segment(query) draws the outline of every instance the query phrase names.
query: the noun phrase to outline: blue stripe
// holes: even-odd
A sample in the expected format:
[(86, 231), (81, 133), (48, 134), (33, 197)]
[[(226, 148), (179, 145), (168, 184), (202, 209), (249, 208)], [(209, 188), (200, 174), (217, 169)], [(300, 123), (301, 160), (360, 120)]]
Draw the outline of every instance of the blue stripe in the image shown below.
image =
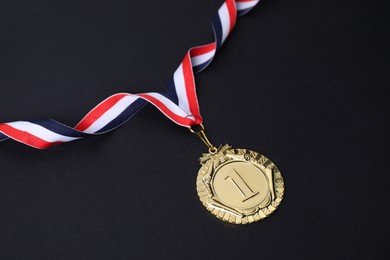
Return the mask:
[(207, 61), (203, 63), (196, 66), (193, 66), (194, 73), (198, 73), (202, 71), (206, 68), (207, 68), (210, 63), (211, 63), (212, 59), (212, 58)]
[(166, 88), (166, 92), (164, 96), (165, 96), (177, 105), (178, 105), (178, 97), (176, 91), (173, 77), (172, 77), (168, 84)]
[(76, 130), (68, 126), (62, 124), (54, 120), (50, 119), (45, 119), (43, 120), (30, 120), (31, 123), (39, 125), (53, 132), (64, 136), (73, 137), (79, 138), (88, 136), (88, 134)]
[(140, 98), (139, 98), (130, 105), (120, 114), (103, 128), (95, 133), (100, 134), (111, 131), (125, 123), (127, 121), (146, 105), (148, 102)]
[(9, 138), (5, 135), (1, 133), (0, 134), (0, 141), (4, 141), (8, 139)]
[(237, 11), (237, 15), (240, 16), (242, 16), (249, 12), (249, 11), (253, 9), (254, 6), (246, 9), (240, 10)]
[(216, 14), (212, 20), (212, 24), (216, 39), (217, 49), (221, 47), (222, 43), (222, 39), (223, 33), (221, 21), (218, 13)]

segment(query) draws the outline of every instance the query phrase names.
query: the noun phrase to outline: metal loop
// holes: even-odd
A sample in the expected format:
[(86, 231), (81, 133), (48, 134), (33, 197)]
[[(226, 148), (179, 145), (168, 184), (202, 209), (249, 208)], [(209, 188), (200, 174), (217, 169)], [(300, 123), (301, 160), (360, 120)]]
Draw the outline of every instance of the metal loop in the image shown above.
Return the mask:
[[(200, 125), (194, 125), (189, 127), (189, 131), (192, 133), (199, 135), (201, 132), (205, 130), (205, 128), (203, 124), (198, 124)], [(196, 131), (198, 130), (192, 128), (196, 126), (199, 126), (200, 128), (200, 130)]]
[(194, 126), (189, 127), (190, 132), (191, 132), (199, 136), (202, 141), (207, 147), (210, 154), (214, 154), (217, 153), (218, 149), (212, 144), (211, 143), (207, 137), (205, 133), (205, 128), (203, 124), (198, 124), (200, 125), (196, 125), (201, 128), (197, 130), (192, 127)]
[(218, 150), (214, 145), (212, 148), (211, 146), (208, 150), (210, 154), (216, 154)]

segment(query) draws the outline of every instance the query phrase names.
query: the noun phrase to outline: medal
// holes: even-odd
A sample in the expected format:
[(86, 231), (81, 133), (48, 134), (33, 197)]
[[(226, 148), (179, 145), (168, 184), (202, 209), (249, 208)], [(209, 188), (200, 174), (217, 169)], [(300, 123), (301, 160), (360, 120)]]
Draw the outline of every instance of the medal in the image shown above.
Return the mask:
[(276, 210), (283, 198), (284, 192), (284, 183), (281, 173), (274, 163), (265, 156), (253, 151), (245, 149), (235, 149), (228, 145), (221, 146), (217, 149), (208, 139), (205, 133), (203, 124), (197, 131), (190, 127), (191, 132), (198, 135), (208, 148), (208, 153), (206, 153), (199, 159), (202, 166), (198, 173), (196, 183), (198, 196), (203, 205), (215, 216), (224, 221), (236, 224), (246, 224), (258, 221), (266, 217)]
[(48, 148), (56, 144), (77, 140), (92, 135), (103, 134), (118, 128), (149, 103), (153, 105), (176, 124), (187, 128), (204, 142), (209, 151), (200, 158), (201, 167), (196, 182), (196, 186), (199, 198), (202, 203), (213, 215), (226, 222), (238, 224), (246, 224), (261, 220), (271, 214), (281, 203), (284, 192), (284, 184), (282, 176), (275, 164), (266, 157), (256, 152), (245, 149), (237, 149), (227, 145), (215, 147), (206, 136), (197, 98), (194, 74), (206, 69), (233, 29), (236, 23), (237, 17), (247, 14), (260, 0), (226, 0), (219, 9), (212, 21), (215, 39), (211, 43), (189, 49), (182, 62), (174, 73), (165, 91), (136, 94), (124, 93), (114, 94), (103, 101), (94, 108), (73, 128), (51, 119), (20, 121), (4, 123), (0, 124), (0, 142), (10, 138), (29, 146), (40, 149)]

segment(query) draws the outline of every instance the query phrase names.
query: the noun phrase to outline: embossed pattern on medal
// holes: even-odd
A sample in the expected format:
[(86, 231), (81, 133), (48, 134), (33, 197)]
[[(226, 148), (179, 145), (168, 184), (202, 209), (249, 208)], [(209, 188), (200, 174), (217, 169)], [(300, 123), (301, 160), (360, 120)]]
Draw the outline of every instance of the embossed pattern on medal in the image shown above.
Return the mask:
[(268, 216), (276, 210), (281, 203), (285, 191), (284, 182), (281, 173), (274, 163), (266, 157), (256, 152), (245, 149), (234, 149), (227, 145), (219, 148), (218, 154), (205, 154), (200, 160), (202, 166), (198, 173), (197, 182), (197, 190), (201, 203), (214, 215), (224, 221), (235, 224), (246, 224), (258, 221)]

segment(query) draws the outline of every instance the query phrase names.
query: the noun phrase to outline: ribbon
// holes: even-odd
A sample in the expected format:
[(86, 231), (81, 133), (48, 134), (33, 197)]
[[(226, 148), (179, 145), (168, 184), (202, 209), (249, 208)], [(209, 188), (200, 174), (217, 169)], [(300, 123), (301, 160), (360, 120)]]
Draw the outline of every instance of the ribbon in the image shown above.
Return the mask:
[(175, 123), (184, 127), (190, 127), (202, 123), (196, 92), (194, 74), (203, 71), (210, 63), (236, 24), (237, 17), (248, 13), (260, 0), (226, 0), (219, 9), (212, 21), (212, 25), (214, 33), (214, 42), (189, 49), (167, 86), (165, 92), (153, 92), (137, 94), (123, 93), (114, 94), (103, 101), (95, 107), (74, 127), (70, 127), (52, 119), (18, 121), (0, 124), (0, 142), (10, 138), (29, 146), (40, 149), (48, 148), (55, 144), (73, 141), (92, 135), (103, 134), (118, 128), (149, 103), (155, 106), (165, 115)]

